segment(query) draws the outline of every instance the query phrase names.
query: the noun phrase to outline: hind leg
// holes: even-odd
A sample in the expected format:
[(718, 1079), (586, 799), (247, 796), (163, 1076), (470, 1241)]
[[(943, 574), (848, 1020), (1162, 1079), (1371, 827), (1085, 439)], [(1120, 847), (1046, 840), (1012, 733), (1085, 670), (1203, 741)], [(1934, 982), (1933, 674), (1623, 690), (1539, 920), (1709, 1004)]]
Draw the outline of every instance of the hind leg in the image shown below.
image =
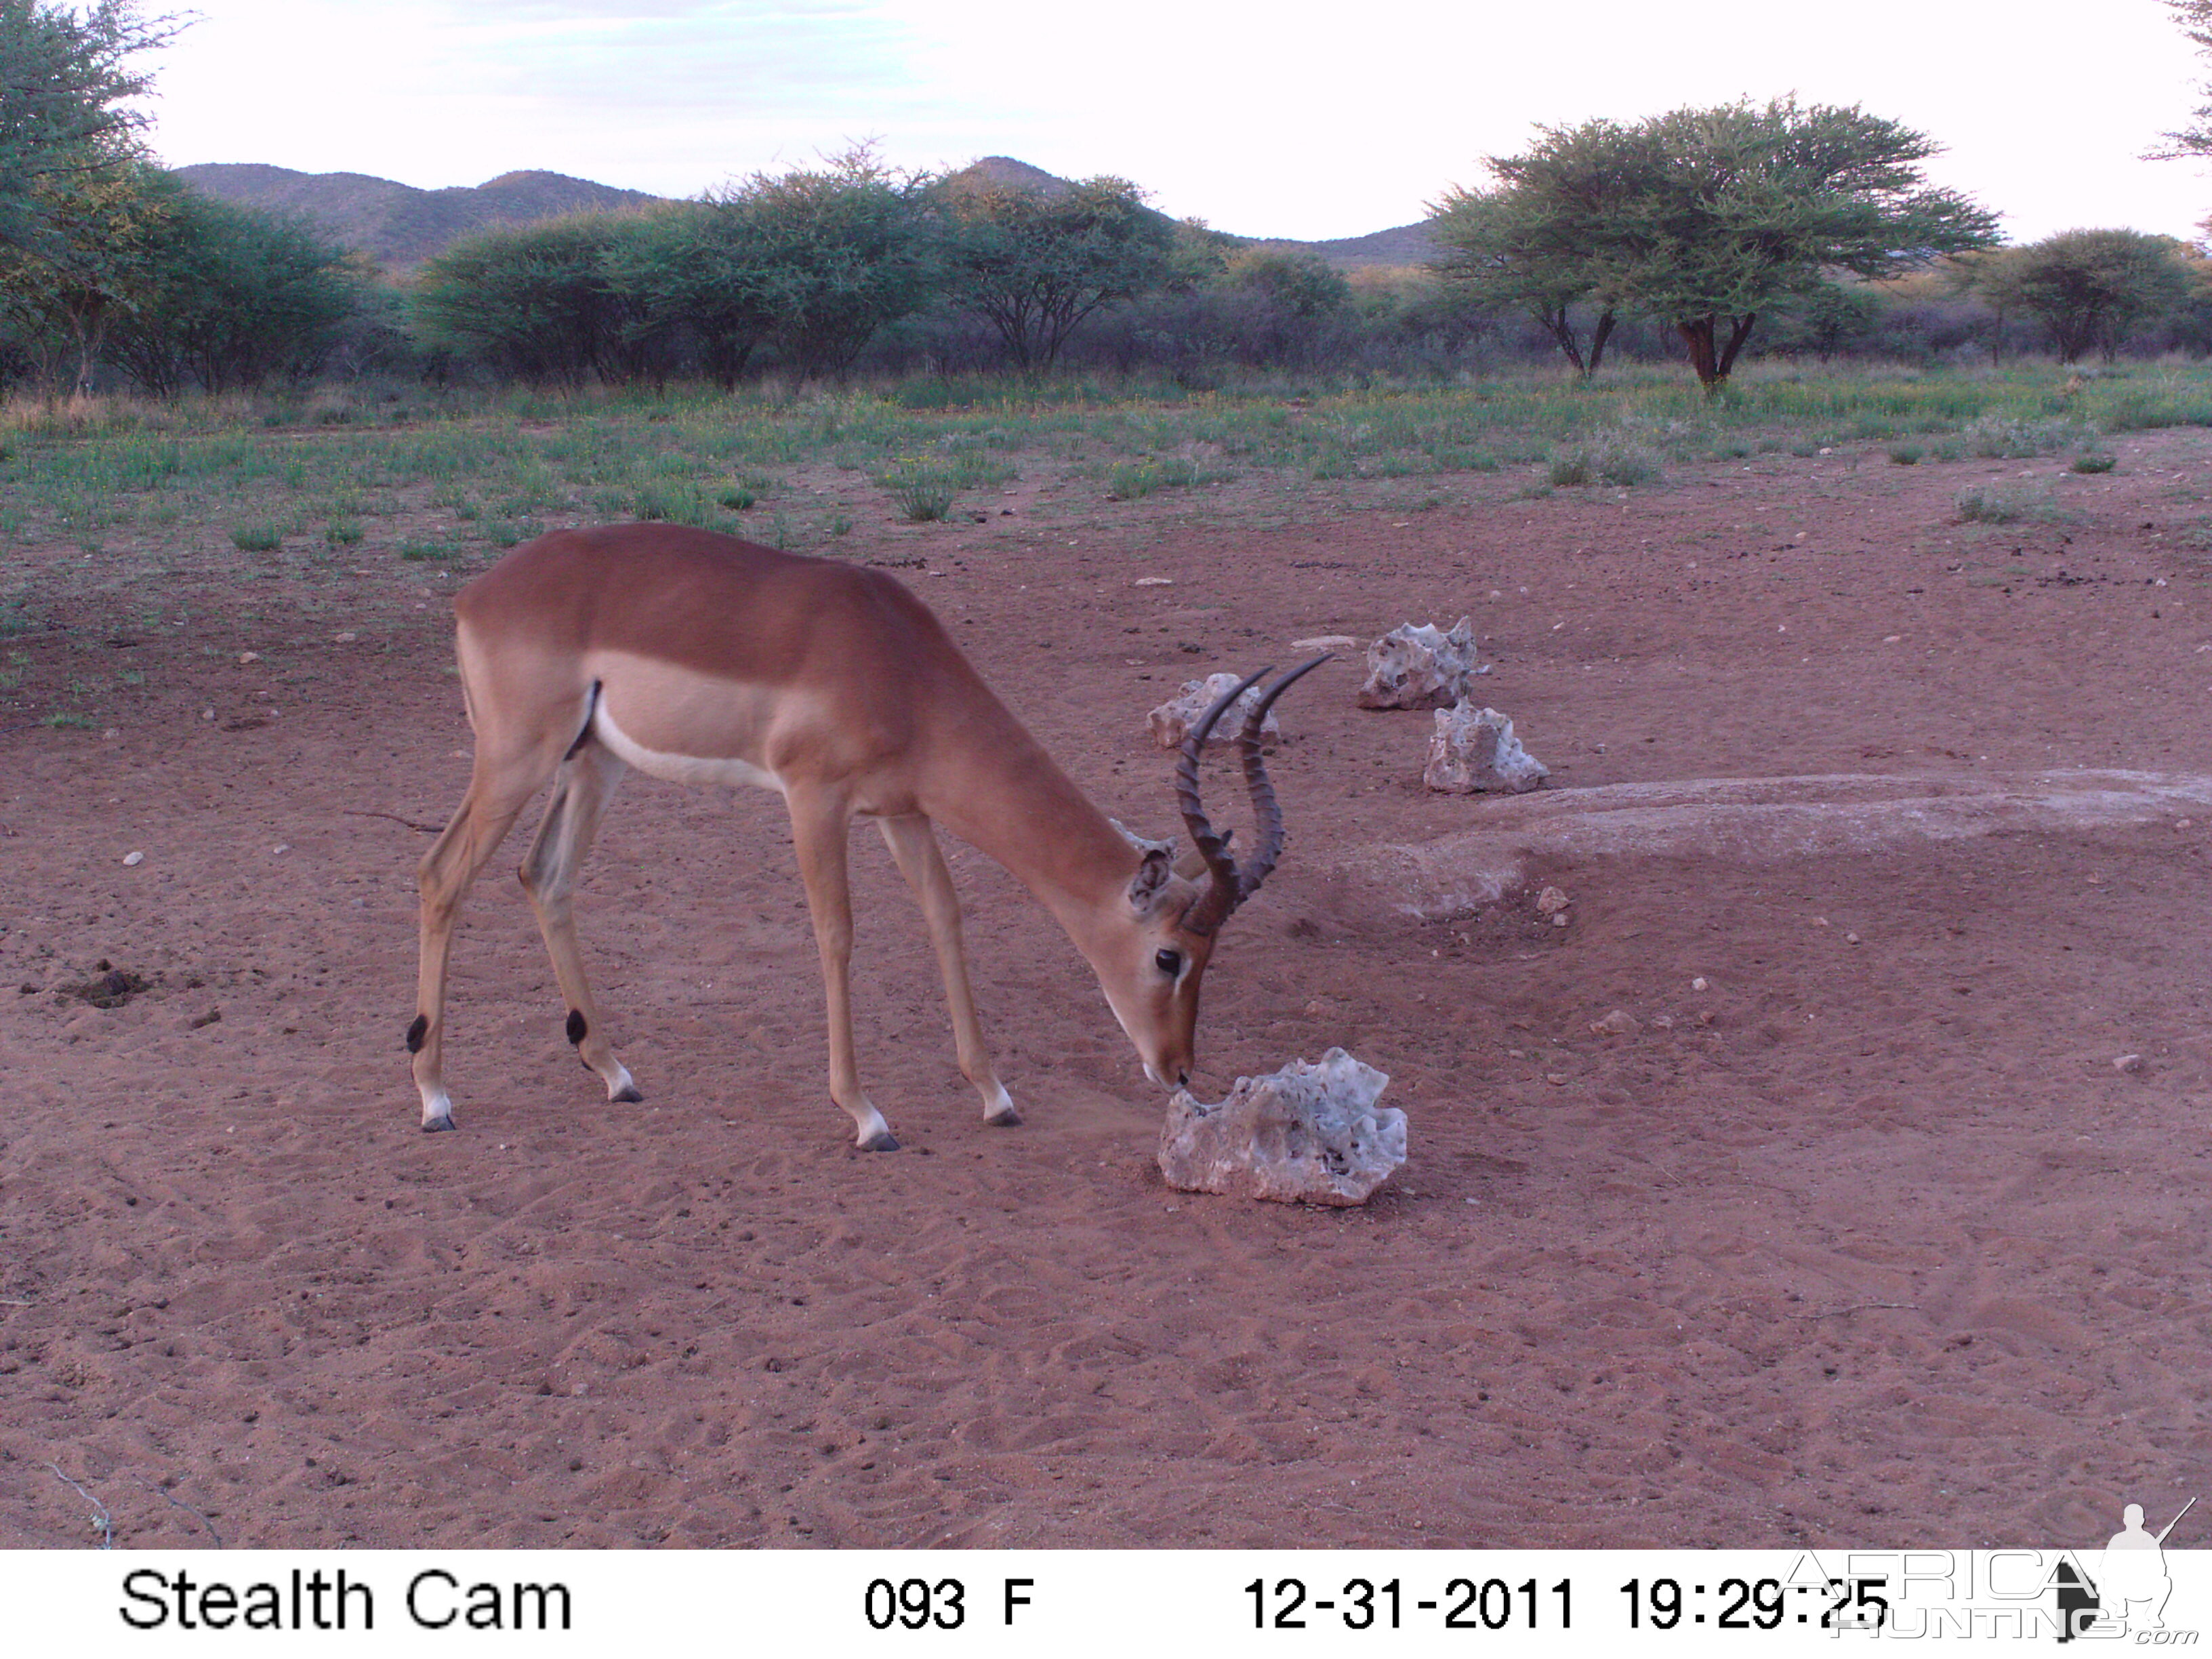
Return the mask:
[(582, 963), (573, 911), (573, 890), (603, 815), (628, 768), (598, 742), (586, 741), (561, 764), (545, 813), (520, 870), (521, 879), (533, 905), (568, 1009), (566, 1030), (584, 1066), (601, 1078), (611, 1102), (635, 1103), (643, 1099), (630, 1074), (616, 1056), (606, 1034)]
[(476, 773), (456, 813), (421, 862), (418, 872), (421, 891), (417, 1013), (406, 1035), (414, 1081), (422, 1099), (422, 1128), (434, 1132), (454, 1127), (452, 1106), (442, 1077), (444, 1016), (453, 932), (467, 889), (501, 842), (544, 777), (523, 768), (487, 766), (481, 744)]

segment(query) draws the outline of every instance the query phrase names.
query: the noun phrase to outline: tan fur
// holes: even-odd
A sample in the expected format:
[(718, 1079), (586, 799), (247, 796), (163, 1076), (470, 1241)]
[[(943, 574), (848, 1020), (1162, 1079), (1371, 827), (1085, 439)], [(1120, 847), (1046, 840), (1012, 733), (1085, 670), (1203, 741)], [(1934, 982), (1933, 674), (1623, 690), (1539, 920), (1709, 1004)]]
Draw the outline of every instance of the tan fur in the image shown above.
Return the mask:
[[(847, 982), (853, 928), (846, 864), (848, 824), (854, 815), (875, 818), (924, 912), (942, 968), (961, 1064), (993, 1122), (1018, 1121), (984, 1044), (965, 968), (957, 900), (931, 826), (939, 821), (1007, 867), (1055, 915), (1097, 972), (1109, 1004), (1155, 1082), (1174, 1087), (1191, 1066), (1200, 982), (1213, 940), (1178, 926), (1197, 892), (1158, 849), (1142, 855), (1082, 793), (992, 693), (926, 605), (892, 577), (851, 565), (795, 556), (696, 529), (647, 524), (554, 532), (517, 549), (457, 596), (457, 652), (477, 745), (471, 785), (455, 816), (422, 862), (421, 960), (413, 1069), (426, 1129), (452, 1127), (441, 1063), (446, 982), (453, 930), (463, 895), (532, 795), (551, 781), (553, 790), (522, 872), (568, 1006), (584, 1023), (578, 1051), (615, 1100), (639, 1097), (608, 1041), (580, 957), (569, 898), (601, 816), (629, 764), (679, 781), (763, 783), (785, 795), (814, 927), (829, 1005), (830, 1094), (854, 1119), (860, 1146), (888, 1149), (896, 1143), (859, 1081)], [(1164, 949), (1182, 958), (1173, 976), (1157, 965)]]

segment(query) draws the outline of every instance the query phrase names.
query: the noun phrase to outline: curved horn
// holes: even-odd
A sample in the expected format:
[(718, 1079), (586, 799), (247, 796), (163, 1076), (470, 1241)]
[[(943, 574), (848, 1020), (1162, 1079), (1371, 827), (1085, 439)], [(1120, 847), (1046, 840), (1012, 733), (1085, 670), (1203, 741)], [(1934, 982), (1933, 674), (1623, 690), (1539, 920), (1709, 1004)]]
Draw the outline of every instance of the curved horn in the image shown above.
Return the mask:
[(1176, 773), (1176, 793), (1185, 823), (1212, 877), (1207, 890), (1186, 914), (1182, 925), (1191, 933), (1210, 934), (1260, 887), (1279, 860), (1285, 838), (1281, 813), (1261, 754), (1261, 727), (1273, 703), (1291, 684), (1329, 658), (1326, 653), (1292, 670), (1267, 690), (1244, 720), (1240, 737), (1248, 787), (1255, 810), (1260, 844), (1249, 866), (1242, 869), (1226, 851), (1227, 836), (1215, 833), (1202, 808), (1198, 783), (1199, 755), (1219, 716), (1272, 670), (1262, 668), (1217, 701), (1192, 730), (1183, 744)]
[(1285, 842), (1285, 829), (1279, 804), (1265, 769), (1261, 742), (1261, 726), (1273, 703), (1291, 684), (1328, 659), (1332, 653), (1322, 653), (1289, 672), (1268, 689), (1247, 720), (1240, 738), (1248, 789), (1255, 811), (1258, 845), (1249, 866), (1239, 866), (1232, 910), (1255, 892), (1277, 865)]
[(1212, 874), (1209, 887), (1185, 915), (1183, 927), (1195, 933), (1212, 933), (1235, 906), (1237, 870), (1226, 848), (1227, 836), (1215, 832), (1204, 811), (1199, 784), (1200, 754), (1219, 717), (1271, 670), (1264, 667), (1217, 700), (1187, 735), (1181, 750), (1176, 774), (1176, 793), (1182, 814), (1194, 846)]

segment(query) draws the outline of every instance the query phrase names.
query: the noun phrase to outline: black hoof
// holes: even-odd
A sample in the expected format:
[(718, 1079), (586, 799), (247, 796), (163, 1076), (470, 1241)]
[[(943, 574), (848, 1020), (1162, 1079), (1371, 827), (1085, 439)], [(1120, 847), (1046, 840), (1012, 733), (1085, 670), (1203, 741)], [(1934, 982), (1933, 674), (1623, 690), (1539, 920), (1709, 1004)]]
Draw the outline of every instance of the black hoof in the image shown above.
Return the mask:
[(425, 1133), (454, 1131), (458, 1128), (457, 1121), (451, 1115), (424, 1122), (422, 1127)]
[(1016, 1109), (1009, 1109), (998, 1114), (987, 1116), (984, 1121), (989, 1126), (1000, 1127), (1019, 1127), (1023, 1121), (1020, 1113)]
[(615, 1103), (641, 1103), (644, 1098), (641, 1091), (634, 1085), (625, 1085), (611, 1097), (611, 1101)]
[(899, 1151), (900, 1145), (893, 1135), (887, 1129), (865, 1141), (858, 1143), (860, 1150), (872, 1152), (887, 1152)]

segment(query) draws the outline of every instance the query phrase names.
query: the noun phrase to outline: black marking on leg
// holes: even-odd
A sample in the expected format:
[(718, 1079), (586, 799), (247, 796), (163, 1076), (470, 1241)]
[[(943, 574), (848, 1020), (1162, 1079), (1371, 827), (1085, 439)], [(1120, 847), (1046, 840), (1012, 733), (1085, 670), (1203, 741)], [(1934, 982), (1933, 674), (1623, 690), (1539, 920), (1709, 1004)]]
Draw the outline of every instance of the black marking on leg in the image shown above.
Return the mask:
[(419, 1053), (422, 1048), (428, 1024), (427, 1015), (418, 1014), (407, 1029), (404, 1040), (407, 1051), (411, 1054)]
[(588, 1024), (585, 1016), (578, 1010), (571, 1009), (567, 1015), (565, 1029), (567, 1038), (574, 1045), (580, 1045), (588, 1033)]
[(641, 1103), (644, 1097), (635, 1085), (624, 1085), (611, 1097), (611, 1101), (616, 1103)]
[(564, 756), (564, 760), (573, 759), (589, 740), (597, 705), (602, 691), (603, 682), (596, 680), (592, 683), (586, 713), (580, 729)]

